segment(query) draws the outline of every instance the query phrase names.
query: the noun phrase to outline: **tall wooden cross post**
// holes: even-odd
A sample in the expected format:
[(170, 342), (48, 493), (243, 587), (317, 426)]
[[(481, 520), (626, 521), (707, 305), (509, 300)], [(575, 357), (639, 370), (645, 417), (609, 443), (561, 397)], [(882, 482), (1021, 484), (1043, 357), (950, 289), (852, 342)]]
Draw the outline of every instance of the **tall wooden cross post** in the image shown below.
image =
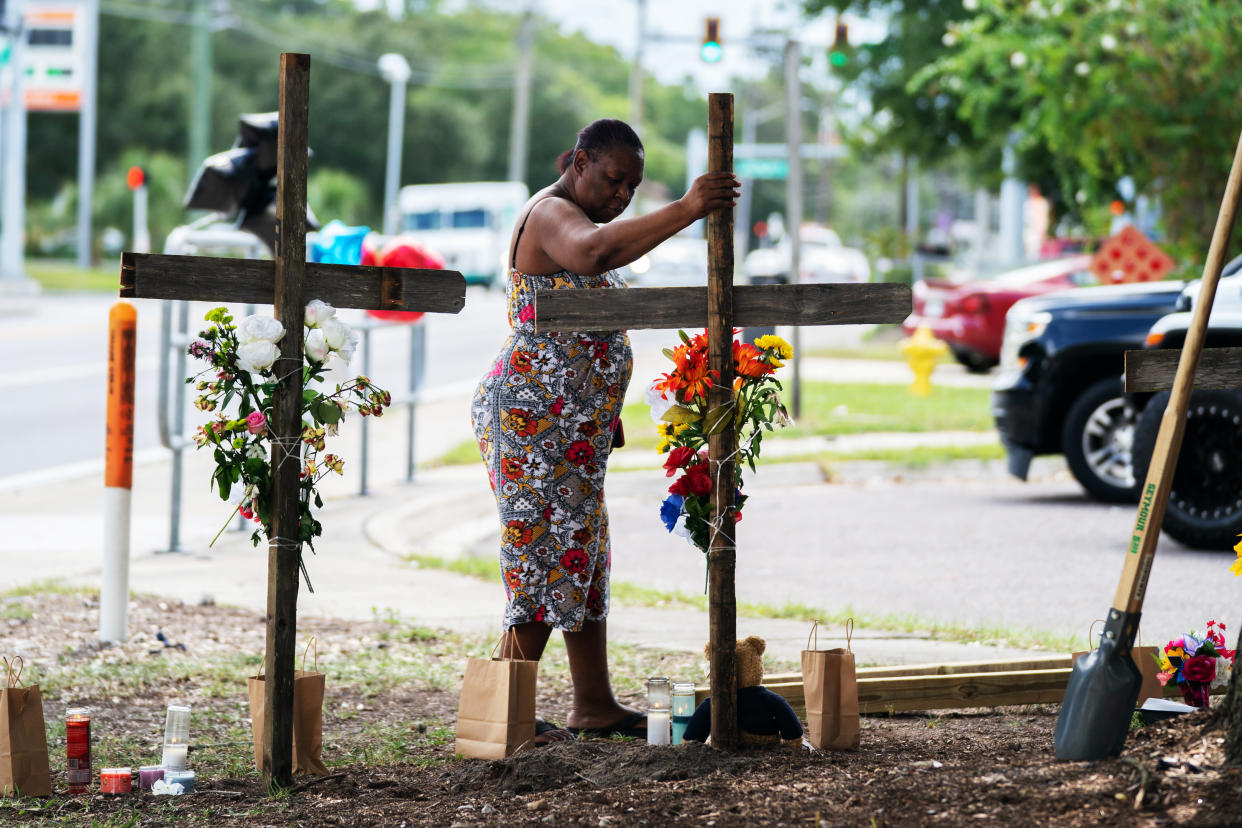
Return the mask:
[(306, 195), (310, 55), (285, 53), (280, 58), (279, 118), (275, 261), (123, 253), (120, 297), (274, 304), (274, 314), (286, 331), (273, 372), (279, 378), (272, 419), (272, 517), (269, 536), (263, 773), (268, 782), (286, 788), (292, 778), (292, 731), (297, 592), (302, 547), (299, 529), (299, 475), (302, 460), (297, 449), (302, 426), (304, 299), (308, 297), (339, 307), (458, 313), (465, 305), (465, 279), (456, 271), (315, 264), (306, 263)]
[[(651, 288), (620, 291), (583, 289), (537, 290), (535, 324), (538, 331), (600, 330), (699, 327), (706, 322), (709, 339), (709, 367), (720, 374), (708, 397), (712, 407), (727, 403), (732, 399), (732, 334), (734, 325), (745, 326), (899, 323), (909, 314), (912, 305), (911, 288), (900, 284), (833, 284), (733, 287), (733, 211), (725, 209), (707, 216), (709, 269), (707, 288)], [(710, 656), (712, 713), (711, 740), (719, 749), (735, 749), (739, 741), (734, 654), (736, 638), (735, 549), (732, 521), (720, 519), (734, 507), (733, 428), (709, 437), (709, 457), (714, 483), (709, 582)], [(732, 171), (733, 95), (719, 92), (709, 96), (709, 171)]]

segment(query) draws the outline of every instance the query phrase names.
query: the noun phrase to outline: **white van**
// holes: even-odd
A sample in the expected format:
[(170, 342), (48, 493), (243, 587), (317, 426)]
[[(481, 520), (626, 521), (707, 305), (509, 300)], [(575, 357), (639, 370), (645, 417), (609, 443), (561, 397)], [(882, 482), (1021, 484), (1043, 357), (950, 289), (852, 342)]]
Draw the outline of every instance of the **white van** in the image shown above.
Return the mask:
[(402, 232), (444, 257), (447, 268), (460, 271), (465, 277), (468, 284), (504, 285), (507, 266), (507, 251), (515, 220), (530, 194), (524, 182), (463, 182), (458, 183), (412, 185), (401, 188), (399, 200)]

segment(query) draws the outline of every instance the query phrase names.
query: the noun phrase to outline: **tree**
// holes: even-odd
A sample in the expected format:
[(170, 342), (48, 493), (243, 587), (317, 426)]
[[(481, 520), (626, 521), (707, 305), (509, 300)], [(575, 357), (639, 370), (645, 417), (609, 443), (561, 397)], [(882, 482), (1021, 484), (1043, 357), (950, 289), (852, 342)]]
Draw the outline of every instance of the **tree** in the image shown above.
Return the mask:
[(1016, 129), (1029, 145), (1045, 147), (1056, 174), (1078, 202), (1113, 198), (1113, 187), (1122, 176), (1133, 177), (1139, 192), (1160, 197), (1166, 233), (1175, 250), (1203, 255), (1237, 137), (1238, 109), (1242, 98), (1232, 73), (1242, 56), (1242, 7), (1203, 0), (1127, 0), (1017, 3), (1012, 0), (974, 0), (975, 17), (950, 24), (944, 35), (953, 48), (913, 77), (908, 87), (916, 94), (954, 99), (957, 113), (978, 134), (1003, 134)]

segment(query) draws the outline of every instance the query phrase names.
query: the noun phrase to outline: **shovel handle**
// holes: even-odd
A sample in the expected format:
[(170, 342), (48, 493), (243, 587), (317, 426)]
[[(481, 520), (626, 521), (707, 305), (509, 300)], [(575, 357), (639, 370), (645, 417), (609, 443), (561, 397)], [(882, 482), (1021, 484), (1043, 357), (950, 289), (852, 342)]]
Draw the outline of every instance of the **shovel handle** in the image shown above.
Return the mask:
[(1200, 291), (1179, 361), (1170, 397), (1162, 418), (1140, 500), (1126, 561), (1113, 606), (1115, 610), (1137, 614), (1141, 609), (1182, 441), (1188, 404), (1213, 302), (1242, 193), (1242, 136), (1240, 136), (1205, 263)]

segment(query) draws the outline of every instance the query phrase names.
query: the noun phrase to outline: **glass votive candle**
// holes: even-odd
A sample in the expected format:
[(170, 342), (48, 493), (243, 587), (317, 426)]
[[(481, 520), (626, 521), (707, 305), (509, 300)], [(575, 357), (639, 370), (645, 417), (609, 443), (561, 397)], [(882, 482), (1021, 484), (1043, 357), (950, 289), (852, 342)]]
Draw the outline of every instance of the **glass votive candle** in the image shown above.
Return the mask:
[(685, 682), (677, 682), (672, 685), (671, 703), (672, 739), (672, 745), (681, 744), (684, 738), (684, 734), (695, 710), (695, 688), (693, 683)]
[(141, 766), (139, 769), (139, 781), (141, 790), (150, 790), (154, 782), (164, 778), (164, 770), (163, 766), (157, 765), (152, 766)]
[(190, 707), (182, 705), (169, 705), (167, 709), (162, 765), (167, 770), (182, 770), (186, 768), (188, 752), (188, 737), (190, 714)]
[(164, 782), (170, 785), (175, 784), (181, 785), (183, 794), (193, 793), (195, 789), (195, 770), (166, 770), (164, 776)]
[(101, 793), (113, 795), (120, 794), (129, 794), (132, 790), (132, 773), (129, 767), (121, 768), (107, 768), (101, 769), (100, 782)]
[(670, 745), (671, 686), (669, 679), (662, 677), (654, 677), (647, 680), (647, 729), (648, 745)]

